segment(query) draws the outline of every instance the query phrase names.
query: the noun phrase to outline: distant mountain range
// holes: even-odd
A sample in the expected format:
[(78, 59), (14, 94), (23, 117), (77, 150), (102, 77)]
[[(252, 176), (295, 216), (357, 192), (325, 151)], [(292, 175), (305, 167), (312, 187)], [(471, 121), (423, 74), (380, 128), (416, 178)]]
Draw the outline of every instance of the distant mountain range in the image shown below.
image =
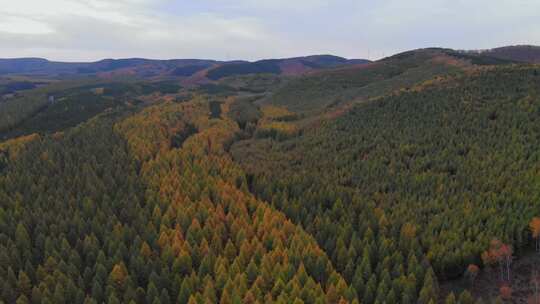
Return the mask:
[(39, 58), (0, 59), (0, 75), (19, 74), (51, 76), (58, 77), (80, 75), (94, 75), (104, 77), (126, 75), (146, 78), (163, 76), (189, 78), (216, 80), (230, 76), (247, 74), (262, 73), (294, 75), (316, 70), (341, 66), (363, 64), (370, 61), (361, 59), (347, 59), (340, 57), (328, 55), (316, 55), (312, 56), (280, 59), (261, 60), (253, 62), (245, 61), (224, 61), (189, 59), (155, 60), (138, 58), (124, 59), (106, 59), (94, 62), (57, 62)]
[[(251, 62), (239, 60), (235, 61), (224, 61), (193, 59), (182, 59), (156, 60), (139, 58), (119, 59), (106, 59), (94, 62), (58, 62), (40, 58), (28, 58), (0, 59), (0, 75), (27, 75), (60, 78), (67, 78), (91, 76), (103, 77), (128, 76), (143, 78), (169, 78), (182, 79), (183, 83), (205, 83), (219, 80), (226, 77), (253, 74), (299, 75), (314, 71), (332, 68), (363, 65), (372, 62), (364, 59), (348, 59), (341, 57), (329, 55), (316, 55), (311, 56), (277, 59), (268, 59)], [(473, 61), (482, 60), (502, 61), (520, 63), (540, 63), (540, 47), (529, 45), (516, 45), (484, 50), (461, 51), (457, 52)]]
[(515, 46), (510, 46), (497, 48), (489, 50), (484, 52), (484, 54), (492, 57), (520, 62), (531, 63), (540, 63), (540, 46), (526, 45), (519, 45)]
[(507, 46), (490, 49), (474, 50), (464, 50), (458, 51), (459, 53), (471, 56), (480, 56), (484, 58), (491, 58), (510, 62), (519, 63), (540, 63), (540, 46), (526, 45), (516, 45), (512, 46)]

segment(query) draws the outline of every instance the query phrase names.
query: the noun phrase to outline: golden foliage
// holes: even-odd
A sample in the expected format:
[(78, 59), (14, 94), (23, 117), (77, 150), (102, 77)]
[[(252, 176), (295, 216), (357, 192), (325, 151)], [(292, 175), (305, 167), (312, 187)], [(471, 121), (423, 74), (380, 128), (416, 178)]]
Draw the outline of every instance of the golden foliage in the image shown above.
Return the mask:
[[(210, 120), (204, 102), (193, 102), (178, 104), (164, 103), (153, 106), (117, 125), (116, 130), (126, 137), (130, 148), (142, 163), (141, 175), (148, 185), (148, 198), (166, 202), (158, 212), (154, 211), (153, 220), (160, 225), (157, 243), (162, 252), (171, 252), (185, 271), (191, 266), (190, 257), (206, 256), (210, 253), (217, 258), (211, 268), (212, 274), (218, 281), (221, 273), (229, 273), (232, 282), (230, 289), (226, 286), (220, 297), (223, 303), (230, 301), (229, 290), (241, 288), (241, 298), (262, 303), (264, 297), (276, 283), (276, 279), (289, 270), (291, 257), (300, 262), (324, 258), (327, 264), (323, 271), (331, 270), (331, 277), (340, 277), (332, 268), (328, 259), (312, 237), (291, 222), (281, 213), (271, 208), (248, 192), (243, 172), (224, 150), (225, 144), (233, 138), (239, 129), (236, 123), (224, 117)], [(187, 139), (181, 148), (173, 149), (169, 142), (172, 134), (189, 123), (196, 124), (198, 131)], [(334, 294), (329, 297), (337, 301), (344, 296), (345, 288), (332, 285), (345, 282), (341, 279), (334, 282), (318, 282), (312, 286), (317, 294), (324, 295), (326, 291)], [(251, 260), (261, 264), (250, 269), (255, 270), (253, 287), (246, 286), (246, 269)], [(144, 243), (140, 249), (145, 257), (152, 254)], [(302, 265), (299, 270), (301, 279), (305, 281), (306, 271)], [(286, 112), (271, 108), (273, 115)], [(223, 108), (228, 111), (227, 101)], [(278, 121), (274, 125), (282, 126)], [(249, 289), (257, 291), (248, 293)]]
[(36, 133), (28, 135), (19, 137), (5, 141), (0, 143), (0, 152), (7, 152), (11, 161), (16, 160), (18, 156), (27, 144), (31, 142), (36, 140), (40, 140), (40, 136)]
[(529, 224), (529, 227), (531, 231), (533, 238), (538, 238), (540, 235), (540, 218), (538, 217), (534, 217)]

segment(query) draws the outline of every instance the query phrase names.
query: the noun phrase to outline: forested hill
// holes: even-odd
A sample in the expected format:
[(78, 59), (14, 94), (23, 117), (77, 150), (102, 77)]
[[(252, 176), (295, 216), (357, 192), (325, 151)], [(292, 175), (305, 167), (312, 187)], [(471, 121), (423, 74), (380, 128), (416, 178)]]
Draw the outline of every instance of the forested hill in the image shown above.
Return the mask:
[[(497, 239), (513, 245), (515, 255), (519, 257), (530, 242), (529, 220), (540, 213), (539, 161), (540, 131), (540, 69), (535, 66), (509, 66), (474, 69), (459, 75), (442, 78), (369, 102), (356, 105), (347, 113), (320, 126), (304, 130), (302, 135), (279, 141), (264, 139), (249, 140), (237, 143), (232, 149), (234, 157), (250, 173), (251, 189), (261, 198), (270, 202), (313, 235), (332, 259), (337, 269), (355, 289), (363, 303), (427, 303), (438, 289), (424, 280), (424, 272), (430, 264), (439, 278), (445, 280), (464, 275), (469, 264), (489, 266), (489, 261), (481, 258), (482, 253), (488, 249), (492, 240)], [(413, 279), (418, 293), (406, 291), (401, 283)], [(421, 271), (414, 272), (419, 262)]]
[(359, 66), (342, 67), (324, 71), (315, 72), (305, 76), (293, 79), (283, 84), (272, 94), (259, 103), (286, 107), (296, 112), (307, 112), (311, 114), (318, 112), (324, 112), (348, 103), (368, 100), (398, 90), (408, 88), (414, 85), (443, 75), (452, 74), (477, 64), (494, 64), (507, 63), (506, 61), (490, 59), (486, 60), (482, 57), (465, 56), (451, 50), (434, 48), (411, 51), (395, 55), (376, 62)]
[(331, 57), (301, 57), (305, 60), (319, 60), (318, 70), (295, 76), (258, 70), (276, 62), (267, 62), (255, 67), (237, 61), (231, 70), (250, 72), (221, 77), (229, 68), (220, 71), (212, 82), (185, 84), (181, 78), (128, 78), (112, 74), (105, 78), (43, 78), (32, 75), (11, 75), (0, 79), (0, 150), (0, 303), (58, 303), (201, 304), (212, 303), (377, 304), (388, 303), (534, 303), (535, 264), (540, 233), (540, 66), (477, 54), (434, 48), (405, 52), (373, 63), (336, 67), (342, 60)]
[(514, 46), (511, 46), (496, 48), (480, 52), (484, 55), (507, 60), (511, 60), (519, 62), (530, 63), (540, 63), (540, 47), (531, 45), (518, 45)]
[(296, 300), (312, 303), (334, 303), (354, 300), (356, 295), (333, 266), (313, 238), (279, 212), (249, 194), (244, 174), (223, 151), (223, 144), (233, 136), (237, 126), (226, 118), (209, 118), (209, 103), (202, 98), (185, 103), (163, 103), (126, 118), (121, 112), (104, 113), (73, 129), (53, 136), (30, 138), (14, 150), (8, 150), (0, 179), (0, 298), (6, 303), (157, 303), (291, 303)]

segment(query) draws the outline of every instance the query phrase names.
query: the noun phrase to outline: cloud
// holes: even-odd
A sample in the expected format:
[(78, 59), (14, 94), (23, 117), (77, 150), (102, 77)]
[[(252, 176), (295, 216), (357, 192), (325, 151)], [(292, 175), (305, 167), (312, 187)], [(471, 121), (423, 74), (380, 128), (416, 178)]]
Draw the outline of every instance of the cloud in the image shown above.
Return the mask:
[[(359, 40), (365, 42), (364, 47), (371, 49), (371, 55), (376, 54), (379, 58), (383, 52), (387, 55), (401, 51), (418, 48), (435, 46), (466, 49), (489, 48), (511, 44), (540, 44), (540, 21), (537, 17), (537, 13), (540, 9), (540, 1), (534, 0), (518, 0), (514, 1), (496, 0), (477, 0), (473, 1), (459, 0), (411, 0), (407, 1), (397, 0), (382, 0), (372, 4), (363, 9), (350, 11), (346, 20), (348, 27), (356, 29)], [(362, 54), (367, 54), (365, 49)]]
[(47, 34), (53, 32), (53, 29), (51, 28), (45, 23), (28, 18), (22, 18), (17, 16), (13, 16), (5, 15), (3, 19), (0, 22), (0, 32), (16, 34)]
[(54, 59), (62, 59), (79, 60), (98, 59), (102, 57), (126, 57), (139, 56), (157, 58), (201, 57), (224, 58), (228, 55), (251, 57), (265, 49), (269, 49), (270, 40), (275, 39), (267, 28), (255, 18), (245, 17), (230, 18), (220, 15), (203, 12), (180, 18), (154, 9), (159, 3), (145, 0), (123, 1), (94, 0), (90, 1), (73, 0), (69, 1), (61, 0), (41, 1), (19, 0), (15, 6), (0, 4), (0, 14), (13, 16), (10, 20), (0, 23), (0, 44), (4, 46), (0, 56), (48, 56)]
[(177, 0), (46, 0), (0, 0), (0, 57), (37, 56), (60, 60), (97, 60), (105, 57), (196, 58), (235, 59), (253, 59), (294, 56), (318, 53), (330, 53), (350, 57), (377, 57), (408, 49), (431, 46), (441, 46), (459, 48), (484, 48), (513, 43), (540, 43), (540, 22), (536, 15), (540, 8), (540, 0), (479, 0), (473, 1), (457, 0), (371, 0), (367, 1), (339, 0)]
[(200, 0), (216, 5), (227, 6), (231, 8), (247, 10), (255, 10), (259, 11), (270, 10), (277, 10), (281, 11), (286, 10), (291, 11), (289, 10), (297, 11), (302, 10), (307, 12), (325, 7), (330, 5), (334, 2), (330, 0), (297, 0), (293, 1), (289, 0)]

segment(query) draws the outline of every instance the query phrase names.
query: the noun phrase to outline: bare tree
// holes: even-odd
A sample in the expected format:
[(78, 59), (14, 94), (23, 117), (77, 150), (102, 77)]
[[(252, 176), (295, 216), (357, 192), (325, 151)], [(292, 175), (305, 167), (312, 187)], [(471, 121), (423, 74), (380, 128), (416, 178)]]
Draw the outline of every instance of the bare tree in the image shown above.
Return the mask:
[(538, 217), (534, 217), (529, 224), (529, 227), (531, 231), (532, 236), (535, 240), (535, 250), (538, 252), (540, 252), (540, 218)]
[(502, 242), (495, 239), (491, 241), (489, 249), (482, 254), (482, 258), (485, 265), (489, 265), (497, 263), (499, 266), (499, 272), (501, 281), (505, 281), (510, 282), (511, 272), (511, 265), (513, 261), (513, 250), (511, 246)]
[(536, 268), (532, 271), (531, 276), (531, 283), (534, 289), (534, 303), (536, 304), (540, 303), (540, 298), (539, 294), (540, 288), (540, 278), (538, 272), (538, 271)]

